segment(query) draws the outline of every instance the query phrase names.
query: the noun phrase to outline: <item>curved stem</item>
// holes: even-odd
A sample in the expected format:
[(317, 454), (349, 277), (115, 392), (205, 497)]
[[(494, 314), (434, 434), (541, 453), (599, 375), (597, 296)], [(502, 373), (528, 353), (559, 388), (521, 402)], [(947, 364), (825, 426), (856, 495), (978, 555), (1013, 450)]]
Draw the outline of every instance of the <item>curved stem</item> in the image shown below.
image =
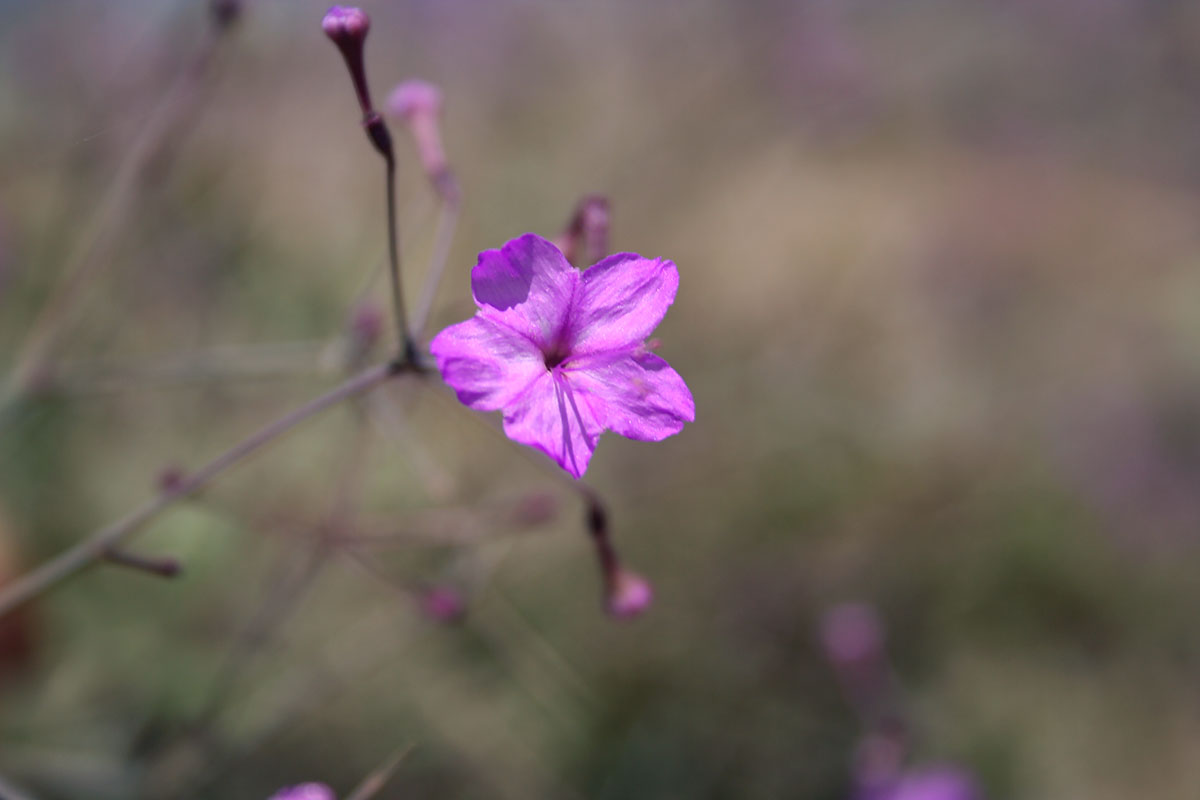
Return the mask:
[(270, 443), (278, 439), (309, 418), (349, 398), (367, 392), (408, 368), (403, 363), (391, 362), (369, 368), (337, 387), (270, 423), (205, 464), (176, 484), (122, 518), (96, 531), (82, 541), (31, 572), (0, 590), (0, 618), (35, 596), (105, 556), (112, 547), (124, 540), (177, 501), (195, 493), (223, 472)]
[(9, 379), (13, 395), (24, 394), (43, 378), (66, 325), (79, 300), (86, 285), (104, 265), (123, 223), (128, 219), (136, 198), (138, 184), (154, 160), (162, 153), (164, 144), (199, 96), (199, 88), (214, 59), (218, 46), (229, 26), (218, 22), (210, 28), (208, 36), (196, 54), (151, 112), (129, 149), (125, 153), (90, 222), (84, 230), (48, 298), (35, 317), (14, 359), (15, 365)]

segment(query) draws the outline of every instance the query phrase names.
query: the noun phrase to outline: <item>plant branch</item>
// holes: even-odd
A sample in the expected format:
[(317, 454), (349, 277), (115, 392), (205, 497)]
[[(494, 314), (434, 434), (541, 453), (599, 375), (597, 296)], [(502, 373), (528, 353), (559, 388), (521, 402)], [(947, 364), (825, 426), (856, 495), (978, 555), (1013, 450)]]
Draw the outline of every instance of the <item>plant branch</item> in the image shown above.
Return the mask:
[(347, 796), (346, 800), (368, 800), (382, 790), (388, 781), (413, 748), (413, 744), (405, 744), (396, 750), (389, 759), (366, 776), (354, 790)]
[(223, 472), (290, 431), (304, 421), (349, 398), (369, 391), (387, 380), (412, 368), (403, 362), (391, 362), (369, 368), (337, 387), (279, 418), (227, 450), (126, 516), (96, 531), (79, 543), (38, 568), (0, 590), (0, 618), (38, 594), (106, 556), (110, 549), (124, 540), (177, 501), (195, 493)]
[(438, 218), (433, 250), (423, 290), (414, 320), (413, 335), (418, 339), (423, 336), (437, 291), (442, 279), (459, 217), (459, 206), (456, 192), (443, 197)]
[(178, 576), (183, 568), (177, 559), (170, 557), (161, 557), (144, 555), (115, 547), (110, 547), (104, 554), (104, 559), (109, 563), (141, 571), (151, 575), (166, 578), (173, 578)]
[(199, 50), (154, 108), (120, 163), (90, 223), (85, 229), (48, 299), (36, 316), (14, 360), (16, 365), (10, 377), (7, 402), (11, 402), (41, 383), (69, 316), (76, 306), (84, 287), (104, 263), (123, 221), (128, 218), (139, 182), (187, 111), (196, 102), (197, 92), (232, 21), (218, 15)]
[[(400, 269), (400, 259), (397, 214), (395, 196), (395, 160), (390, 139), (380, 119), (379, 129), (383, 131), (387, 141), (386, 150), (376, 145), (385, 159), (386, 182), (386, 207), (390, 280), (393, 306), (396, 319), (399, 349), (399, 355), (411, 361), (415, 353), (406, 318)], [(372, 141), (377, 141), (373, 136)]]

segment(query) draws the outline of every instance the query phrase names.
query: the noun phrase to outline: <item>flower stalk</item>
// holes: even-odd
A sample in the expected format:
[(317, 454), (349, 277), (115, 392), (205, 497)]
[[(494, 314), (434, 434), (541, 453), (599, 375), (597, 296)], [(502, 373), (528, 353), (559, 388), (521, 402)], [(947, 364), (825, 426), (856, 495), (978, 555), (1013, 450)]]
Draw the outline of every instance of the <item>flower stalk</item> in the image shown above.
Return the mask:
[(221, 474), (316, 415), (352, 397), (364, 394), (409, 369), (398, 361), (367, 368), (335, 388), (270, 423), (205, 464), (124, 517), (96, 531), (79, 543), (30, 573), (0, 589), (0, 618), (39, 594), (109, 555), (114, 548), (178, 501), (198, 492)]
[(383, 159), (385, 165), (386, 219), (388, 238), (389, 272), (393, 307), (396, 320), (399, 351), (398, 358), (407, 363), (417, 363), (416, 349), (407, 324), (400, 268), (400, 253), (395, 192), (396, 163), (392, 138), (383, 117), (373, 107), (366, 75), (364, 57), (365, 41), (370, 28), (370, 19), (363, 10), (351, 7), (333, 6), (322, 20), (322, 29), (342, 54), (362, 113), (362, 125), (373, 148)]

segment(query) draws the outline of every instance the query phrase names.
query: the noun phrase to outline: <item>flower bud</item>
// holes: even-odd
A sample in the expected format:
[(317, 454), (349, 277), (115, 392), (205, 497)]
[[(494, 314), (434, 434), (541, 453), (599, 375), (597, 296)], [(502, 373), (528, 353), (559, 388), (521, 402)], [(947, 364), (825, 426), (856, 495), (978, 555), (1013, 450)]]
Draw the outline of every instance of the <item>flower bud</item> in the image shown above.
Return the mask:
[(377, 131), (372, 131), (369, 123), (373, 115), (377, 122), (376, 127), (383, 127), (373, 109), (366, 78), (364, 60), (364, 43), (370, 27), (370, 19), (364, 11), (355, 7), (332, 6), (322, 20), (322, 29), (331, 41), (337, 46), (343, 57), (351, 77), (358, 102), (374, 144), (379, 148), (379, 144), (375, 142)]
[(156, 484), (160, 492), (166, 494), (173, 494), (181, 490), (184, 484), (186, 478), (186, 474), (182, 467), (176, 464), (169, 464), (161, 469), (156, 478)]
[(445, 585), (438, 585), (425, 590), (421, 597), (421, 610), (430, 619), (444, 623), (455, 623), (462, 620), (466, 612), (466, 604), (461, 594), (453, 588)]
[(387, 107), (389, 113), (405, 121), (412, 133), (423, 169), (427, 177), (441, 196), (450, 202), (457, 201), (457, 185), (449, 168), (442, 141), (440, 126), (442, 107), (442, 93), (435, 85), (419, 80), (408, 80), (398, 85), (389, 96)]
[(324, 784), (316, 783), (307, 783), (284, 788), (275, 793), (269, 800), (336, 800), (336, 796), (330, 788)]
[(883, 794), (884, 800), (982, 800), (983, 796), (982, 792), (973, 776), (956, 766), (946, 765), (911, 771), (904, 775), (891, 791)]
[(348, 337), (344, 354), (347, 365), (360, 365), (375, 346), (383, 332), (385, 324), (385, 314), (375, 303), (363, 302), (354, 309), (348, 324)]
[(440, 115), (442, 107), (442, 92), (431, 83), (414, 79), (399, 84), (392, 92), (388, 100), (387, 109), (394, 115), (408, 121), (418, 115), (430, 115), (436, 117)]
[(331, 40), (343, 51), (348, 47), (361, 47), (370, 28), (370, 20), (368, 15), (362, 10), (356, 7), (338, 6), (333, 6), (326, 13), (322, 21), (322, 29)]
[(859, 664), (876, 659), (882, 655), (884, 637), (881, 623), (876, 613), (871, 607), (861, 604), (843, 604), (826, 611), (821, 623), (821, 640), (826, 656), (833, 664), (841, 666)]
[(548, 522), (557, 516), (559, 509), (559, 501), (553, 494), (542, 492), (532, 492), (521, 497), (514, 507), (511, 518), (515, 524), (527, 527), (534, 527)]
[(582, 261), (584, 266), (596, 263), (608, 254), (608, 241), (610, 225), (610, 206), (606, 197), (596, 194), (584, 196), (577, 205), (563, 232), (556, 242), (568, 261), (579, 266)]
[(620, 567), (613, 577), (608, 591), (607, 608), (609, 614), (620, 619), (631, 619), (638, 616), (649, 608), (653, 600), (653, 588), (648, 580), (634, 572)]
[(242, 5), (241, 0), (212, 0), (210, 7), (212, 18), (218, 28), (224, 30), (236, 22), (242, 11)]

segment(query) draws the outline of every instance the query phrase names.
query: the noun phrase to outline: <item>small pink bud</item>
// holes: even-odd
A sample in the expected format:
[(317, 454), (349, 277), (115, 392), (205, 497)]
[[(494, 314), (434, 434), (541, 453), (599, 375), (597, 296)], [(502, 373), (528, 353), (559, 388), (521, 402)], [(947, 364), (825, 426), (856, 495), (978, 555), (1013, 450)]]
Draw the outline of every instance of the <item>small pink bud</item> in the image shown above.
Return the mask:
[(394, 89), (388, 99), (387, 108), (391, 114), (406, 120), (420, 114), (440, 115), (442, 107), (442, 92), (431, 83), (416, 79), (403, 82)]
[(163, 468), (159, 473), (156, 481), (159, 491), (167, 494), (171, 494), (180, 490), (184, 482), (186, 475), (183, 469), (179, 465), (172, 464)]
[(821, 623), (821, 639), (827, 657), (832, 663), (840, 665), (858, 664), (880, 657), (883, 651), (884, 641), (883, 626), (873, 608), (863, 604), (843, 604), (826, 611)]
[(335, 794), (327, 785), (318, 783), (307, 783), (281, 789), (272, 796), (269, 800), (336, 800)]
[(464, 599), (458, 591), (450, 587), (442, 585), (431, 587), (424, 592), (421, 598), (421, 609), (424, 614), (435, 621), (446, 623), (454, 623), (460, 621), (466, 614), (466, 605)]
[(357, 45), (361, 45), (370, 29), (370, 18), (364, 11), (356, 7), (340, 6), (333, 6), (326, 13), (322, 21), (322, 29), (331, 40), (341, 48)]
[(631, 619), (640, 615), (649, 608), (653, 600), (653, 588), (648, 580), (633, 572), (620, 567), (612, 578), (607, 600), (607, 609), (609, 614), (620, 619)]
[(411, 131), (424, 172), (434, 187), (448, 202), (456, 203), (458, 199), (458, 187), (448, 163), (441, 137), (440, 122), (442, 107), (442, 93), (435, 85), (419, 80), (409, 80), (400, 84), (392, 91), (387, 103), (387, 112), (404, 120)]
[(551, 520), (559, 513), (559, 501), (553, 494), (542, 492), (533, 492), (522, 497), (515, 506), (512, 516), (513, 521), (517, 524), (531, 527), (543, 524)]
[(382, 154), (390, 156), (390, 140), (382, 120), (373, 108), (366, 77), (364, 61), (364, 43), (371, 24), (366, 12), (354, 7), (334, 6), (329, 9), (322, 21), (322, 28), (328, 37), (339, 49), (347, 66), (363, 116), (363, 122), (373, 146)]
[(242, 7), (241, 0), (212, 0), (210, 8), (214, 21), (219, 28), (227, 28), (236, 22), (242, 11)]
[(372, 303), (363, 303), (355, 309), (350, 325), (351, 333), (355, 346), (365, 350), (373, 346), (382, 333), (385, 322), (385, 316), (380, 307)]

